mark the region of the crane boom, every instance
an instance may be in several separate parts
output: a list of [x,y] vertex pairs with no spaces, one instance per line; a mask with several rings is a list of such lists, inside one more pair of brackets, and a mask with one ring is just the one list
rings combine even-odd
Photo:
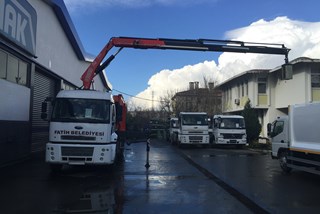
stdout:
[[[226,40],[198,39],[194,40],[190,39],[172,39],[160,38],[156,39],[148,38],[120,37],[113,37],[105,46],[83,74],[81,77],[83,84],[84,89],[89,89],[94,76],[101,72],[106,66],[108,66],[122,48],[151,49],[160,49],[177,50],[200,51],[226,52],[245,53],[272,54],[285,56],[285,63],[288,63],[288,54],[290,49],[286,48],[284,44],[260,43],[254,43],[238,41]],[[101,65],[102,61],[108,53],[113,47],[120,47],[120,50],[116,54],[112,55]]]

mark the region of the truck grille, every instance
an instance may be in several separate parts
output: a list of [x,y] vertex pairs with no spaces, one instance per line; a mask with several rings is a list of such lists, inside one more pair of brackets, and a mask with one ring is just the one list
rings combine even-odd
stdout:
[[202,142],[203,137],[201,136],[189,136],[189,139],[190,143],[198,143]]
[[64,135],[62,135],[61,138],[63,140],[82,140],[91,141],[95,141],[96,139],[96,137],[80,136]]
[[93,148],[91,147],[62,147],[61,150],[62,156],[92,156],[93,154]]
[[223,134],[225,140],[226,139],[242,139],[243,134]]
[[200,131],[190,131],[187,133],[192,134],[202,134],[204,132]]

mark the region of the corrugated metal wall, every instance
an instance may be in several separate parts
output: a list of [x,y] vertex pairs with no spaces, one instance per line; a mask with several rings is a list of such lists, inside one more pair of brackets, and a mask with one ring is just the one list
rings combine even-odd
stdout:
[[[53,97],[55,96],[57,81],[54,79],[42,74],[38,71],[35,72],[34,85],[33,101],[32,118],[32,136],[31,151],[33,152],[40,151],[45,149],[45,145],[48,140],[48,136],[49,126],[48,122],[41,119],[41,110],[42,102],[48,97]],[[50,114],[51,111],[51,106],[49,103],[48,108]]]

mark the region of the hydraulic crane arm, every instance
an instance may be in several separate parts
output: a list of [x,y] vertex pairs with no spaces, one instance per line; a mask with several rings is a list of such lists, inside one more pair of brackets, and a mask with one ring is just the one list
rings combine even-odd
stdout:
[[[114,37],[110,39],[110,40],[86,70],[81,77],[83,84],[84,89],[89,89],[94,76],[101,72],[115,57],[123,48],[150,49],[165,49],[178,50],[201,51],[227,52],[246,53],[272,54],[281,55],[285,55],[285,63],[288,63],[288,54],[290,49],[286,48],[283,44],[261,43],[254,43],[238,41],[226,40],[196,39],[198,40],[169,39],[161,38],[158,39],[146,38],[118,37]],[[105,57],[108,53],[113,47],[120,47],[119,51],[112,55],[101,65],[100,65]]]

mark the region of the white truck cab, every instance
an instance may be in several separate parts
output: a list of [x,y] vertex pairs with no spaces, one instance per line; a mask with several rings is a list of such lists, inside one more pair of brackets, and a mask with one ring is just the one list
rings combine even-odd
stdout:
[[179,125],[178,140],[178,144],[179,146],[186,145],[209,145],[209,132],[208,117],[207,113],[203,112],[180,112],[179,117]]
[[213,142],[215,144],[230,144],[242,146],[247,144],[247,140],[245,122],[243,117],[238,115],[214,115],[213,120],[212,132]]
[[116,117],[115,106],[110,92],[102,92],[90,90],[64,90],[60,91],[52,103],[53,105],[52,112],[49,121],[49,141],[46,145],[46,161],[51,165],[53,169],[60,169],[63,164],[74,165],[84,165],[91,164],[106,165],[115,163],[117,149],[117,136],[115,128]]
[[179,126],[178,119],[177,117],[172,117],[171,119],[170,117],[169,126],[169,131],[170,139],[169,139],[171,143],[172,144],[176,144],[178,141]]

